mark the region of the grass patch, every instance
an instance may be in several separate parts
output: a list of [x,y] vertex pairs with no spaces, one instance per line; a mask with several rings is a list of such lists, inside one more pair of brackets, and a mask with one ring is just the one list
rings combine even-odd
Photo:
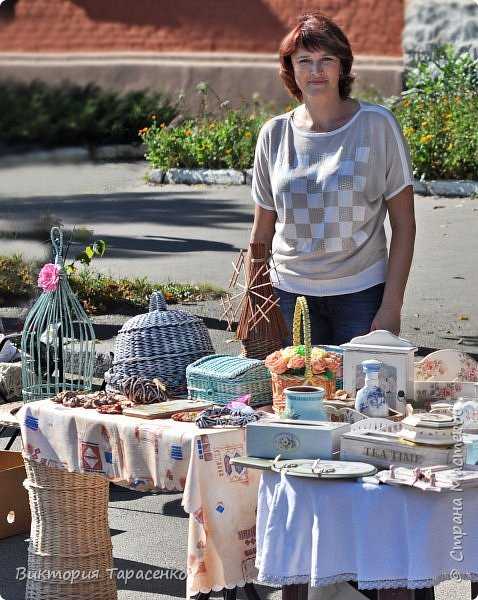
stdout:
[[[219,298],[223,292],[221,288],[208,284],[192,284],[176,282],[152,282],[145,278],[124,278],[116,279],[108,275],[96,272],[84,267],[69,277],[70,285],[89,315],[125,312],[130,313],[147,312],[150,296],[155,291],[160,290],[168,303],[192,302]],[[0,306],[12,306],[19,302],[23,303],[36,297],[39,293],[36,283],[39,270],[41,266],[37,263],[24,261],[20,255],[0,256]]]
[[7,306],[16,301],[23,301],[27,300],[33,296],[35,289],[35,271],[39,271],[34,263],[25,262],[20,255],[13,255],[11,256],[0,256],[0,306]]

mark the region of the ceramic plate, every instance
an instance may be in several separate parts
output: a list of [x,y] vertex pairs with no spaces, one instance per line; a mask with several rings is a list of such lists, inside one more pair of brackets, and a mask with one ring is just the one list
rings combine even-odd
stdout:
[[431,353],[422,360],[415,364],[415,381],[430,382],[472,382],[478,380],[478,363],[468,355],[457,350],[443,349]]
[[276,472],[281,472],[285,471],[288,475],[302,477],[326,479],[344,479],[357,478],[374,475],[377,471],[375,467],[366,463],[342,461],[305,459],[301,460],[286,460],[278,461],[273,463],[271,469]]

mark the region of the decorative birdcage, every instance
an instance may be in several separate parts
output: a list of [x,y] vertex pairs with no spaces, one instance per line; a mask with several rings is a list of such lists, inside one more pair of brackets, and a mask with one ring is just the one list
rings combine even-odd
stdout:
[[57,226],[51,229],[51,239],[53,248],[54,262],[43,266],[37,282],[43,291],[26,318],[21,341],[22,367],[22,392],[24,403],[52,397],[62,391],[91,391],[95,357],[95,336],[92,324],[70,286],[64,268],[63,245],[63,234]]

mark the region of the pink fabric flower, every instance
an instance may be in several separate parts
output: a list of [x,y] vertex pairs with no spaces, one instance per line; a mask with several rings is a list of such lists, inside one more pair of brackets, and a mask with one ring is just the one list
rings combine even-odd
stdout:
[[58,287],[60,276],[60,266],[50,263],[44,265],[40,271],[38,278],[38,287],[42,288],[43,292],[49,292],[56,291]]
[[265,365],[272,373],[281,374],[287,371],[288,366],[287,365],[287,360],[283,358],[280,351],[275,351],[266,357],[265,361]]
[[305,364],[305,362],[304,357],[297,355],[295,355],[288,360],[287,365],[288,369],[300,369],[304,368]]
[[240,397],[239,397],[234,400],[232,400],[226,404],[227,407],[232,409],[237,408],[241,408],[245,406],[249,405],[251,398],[251,394],[246,394]]
[[323,359],[327,369],[328,369],[333,372],[337,371],[340,366],[340,357],[334,356],[330,356]]
[[327,367],[323,358],[319,358],[315,359],[312,359],[311,364],[311,366],[313,374],[320,374],[324,372],[327,368]]

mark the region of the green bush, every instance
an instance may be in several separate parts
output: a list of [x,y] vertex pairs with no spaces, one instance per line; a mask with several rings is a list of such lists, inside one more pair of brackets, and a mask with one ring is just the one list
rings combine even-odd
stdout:
[[415,177],[425,179],[478,179],[478,62],[469,54],[458,54],[451,46],[447,45],[435,49],[427,56],[417,56],[406,76],[406,90],[399,101],[392,108],[401,125],[410,147]]
[[83,269],[69,276],[69,281],[73,291],[77,294],[85,309],[90,314],[95,314],[108,312],[129,311],[147,311],[151,294],[157,290],[161,291],[168,303],[173,303],[219,297],[222,291],[206,284],[197,285],[173,282],[159,283],[152,283],[147,278],[121,279],[115,279],[109,276],[86,269]]
[[13,301],[23,301],[29,299],[33,293],[35,283],[34,270],[34,265],[24,262],[20,255],[14,255],[12,256],[0,256],[0,306],[6,306]]
[[[252,104],[243,103],[239,109],[230,109],[228,101],[223,101],[206,82],[202,82],[196,87],[201,99],[200,116],[188,119],[171,128],[157,118],[152,120],[149,127],[144,127],[138,132],[147,148],[146,157],[153,168],[208,168],[215,169],[224,168],[247,169],[253,166],[255,147],[259,131],[264,122],[275,114],[290,111],[299,104],[295,99],[291,99],[288,105],[279,110],[271,104],[264,103],[258,96],[253,99]],[[358,93],[357,97],[370,101],[383,100],[374,88],[369,88]],[[217,105],[215,113],[207,111],[211,100]]]
[[123,94],[104,90],[93,84],[83,86],[67,83],[51,85],[38,81],[23,83],[0,81],[0,144],[25,146],[32,145],[47,147],[73,145],[92,145],[114,143],[130,143],[138,140],[137,135],[138,129],[155,114],[161,122],[169,123],[176,114],[176,107],[171,105],[167,99],[160,94],[141,91],[134,91]]
[[246,169],[252,167],[258,132],[268,116],[262,112],[248,111],[246,106],[238,110],[230,110],[218,116],[207,115],[194,119],[188,119],[176,127],[169,129],[163,123],[153,120],[151,126],[141,129],[140,135],[147,148],[146,157],[154,168],[205,168],[218,169],[223,168]]

